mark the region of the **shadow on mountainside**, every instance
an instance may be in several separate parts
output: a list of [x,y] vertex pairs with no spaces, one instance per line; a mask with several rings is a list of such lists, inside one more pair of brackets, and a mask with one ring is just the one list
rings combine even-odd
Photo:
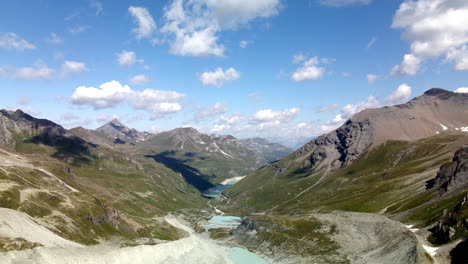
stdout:
[[55,158],[62,159],[66,159],[72,156],[75,160],[75,162],[89,163],[89,159],[87,156],[91,155],[90,149],[98,146],[87,142],[78,137],[74,136],[65,135],[58,133],[52,129],[46,128],[42,133],[23,141],[26,143],[31,143],[39,145],[46,145],[55,148],[56,152],[51,156]]
[[145,157],[154,159],[155,161],[163,164],[174,171],[179,173],[183,176],[187,183],[191,184],[193,186],[201,192],[202,192],[215,186],[207,180],[208,176],[203,174],[197,169],[186,164],[185,163],[189,160],[180,160],[170,156],[175,155],[175,151],[166,151],[155,155],[145,155]]

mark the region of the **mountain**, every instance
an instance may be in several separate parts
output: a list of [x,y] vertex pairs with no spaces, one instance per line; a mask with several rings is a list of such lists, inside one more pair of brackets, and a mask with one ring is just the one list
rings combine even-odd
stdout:
[[[0,206],[2,210],[0,221],[25,221],[39,226],[40,230],[51,230],[60,237],[85,245],[97,244],[103,241],[117,240],[127,244],[141,243],[142,239],[148,243],[161,240],[171,240],[183,237],[183,233],[159,218],[181,208],[201,208],[205,202],[196,188],[186,181],[183,176],[144,154],[136,151],[119,151],[106,145],[91,143],[59,125],[49,120],[35,118],[19,110],[13,111],[0,110]],[[12,237],[0,237],[0,251],[11,247],[15,249],[35,247],[39,245],[18,237],[12,233]],[[75,130],[94,136],[96,132],[80,128]],[[34,236],[34,231],[29,234]]]
[[86,157],[95,146],[76,136],[56,123],[43,119],[36,119],[20,110],[12,111],[0,110],[0,144],[16,149],[17,151],[32,152],[45,152],[56,157],[67,159],[72,162],[78,159],[86,159]]
[[193,128],[187,127],[159,133],[151,136],[147,140],[137,143],[138,147],[145,148],[155,153],[152,157],[158,161],[165,164],[172,169],[185,175],[193,180],[198,178],[196,185],[197,185],[199,190],[210,188],[228,178],[243,176],[253,171],[257,168],[255,155],[252,151],[245,147],[239,139],[229,135],[210,135],[201,133]]
[[[218,208],[227,213],[243,211],[245,215],[279,215],[286,218],[290,215],[300,217],[312,212],[327,212],[333,210],[379,214],[422,230],[432,229],[432,236],[424,231],[413,231],[424,240],[450,242],[466,235],[465,228],[468,221],[464,204],[468,191],[466,172],[466,147],[468,143],[468,94],[460,94],[438,89],[432,89],[404,104],[376,109],[367,109],[357,114],[337,129],[311,141],[287,157],[255,171],[223,193],[228,202],[219,204]],[[292,249],[289,254],[300,254]],[[456,244],[448,244],[449,249]]]
[[278,160],[283,158],[287,156],[293,152],[293,150],[282,145],[277,143],[273,143],[263,138],[256,137],[254,138],[249,138],[240,140],[247,148],[254,152],[254,153],[257,158],[257,164],[260,166],[266,165],[270,163]]
[[95,131],[102,134],[115,139],[114,143],[121,144],[125,144],[125,141],[130,140],[137,141],[135,142],[143,141],[148,138],[151,134],[147,132],[140,132],[135,129],[131,129],[124,125],[116,119],[111,121],[96,129]]

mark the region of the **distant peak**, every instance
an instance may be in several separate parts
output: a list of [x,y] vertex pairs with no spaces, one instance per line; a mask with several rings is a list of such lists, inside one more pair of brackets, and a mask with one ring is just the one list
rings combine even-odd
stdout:
[[112,123],[111,124],[123,125],[117,118],[115,118],[108,123]]
[[432,88],[428,90],[423,94],[430,96],[435,96],[449,94],[453,94],[451,93],[453,92],[449,91],[439,88]]

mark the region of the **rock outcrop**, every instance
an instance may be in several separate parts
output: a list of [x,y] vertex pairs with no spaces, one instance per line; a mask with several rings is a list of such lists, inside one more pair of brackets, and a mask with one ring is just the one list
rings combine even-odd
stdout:
[[427,189],[438,189],[442,194],[449,193],[461,188],[465,188],[468,183],[468,147],[459,150],[455,153],[452,162],[447,163],[441,166],[437,175],[434,179],[427,181],[426,186]]

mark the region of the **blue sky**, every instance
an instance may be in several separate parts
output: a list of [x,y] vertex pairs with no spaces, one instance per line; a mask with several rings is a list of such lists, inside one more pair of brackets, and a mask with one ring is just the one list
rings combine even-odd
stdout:
[[7,109],[21,108],[35,116],[53,120],[69,128],[76,126],[95,128],[116,117],[129,126],[140,130],[159,131],[184,126],[192,126],[208,133],[232,134],[239,137],[261,136],[290,142],[319,135],[337,127],[355,113],[366,108],[402,103],[432,87],[440,87],[450,90],[468,86],[468,3],[463,1],[425,0],[412,1],[330,0],[291,1],[281,0],[224,0],[124,1],[85,0],[79,1],[3,1],[0,11],[0,104]]

